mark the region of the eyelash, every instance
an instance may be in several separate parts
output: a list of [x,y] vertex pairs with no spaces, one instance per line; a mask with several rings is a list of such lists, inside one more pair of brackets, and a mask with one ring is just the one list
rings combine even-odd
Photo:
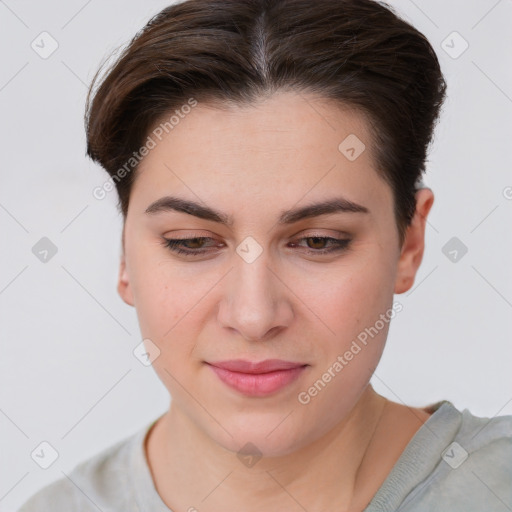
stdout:
[[[194,238],[172,239],[163,238],[165,247],[176,253],[191,257],[204,254],[210,252],[210,251],[203,249],[183,249],[183,243],[199,240],[213,240],[209,237],[192,237]],[[328,249],[307,249],[307,253],[311,255],[324,255],[335,252],[340,252],[347,249],[352,239],[339,239],[331,237],[315,236],[311,236],[300,238],[299,241],[310,239],[318,239],[327,241],[332,243],[335,245]]]

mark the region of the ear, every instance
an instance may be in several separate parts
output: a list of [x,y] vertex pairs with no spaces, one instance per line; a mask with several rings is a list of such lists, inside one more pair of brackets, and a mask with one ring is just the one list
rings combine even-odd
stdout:
[[126,260],[125,255],[123,249],[121,257],[117,290],[123,301],[129,305],[134,306],[134,302],[132,290],[126,265]]
[[416,210],[410,225],[407,228],[398,264],[395,285],[395,294],[403,293],[410,289],[414,283],[416,273],[421,263],[424,251],[424,239],[427,216],[432,206],[434,199],[433,191],[427,188],[422,188],[416,192]]

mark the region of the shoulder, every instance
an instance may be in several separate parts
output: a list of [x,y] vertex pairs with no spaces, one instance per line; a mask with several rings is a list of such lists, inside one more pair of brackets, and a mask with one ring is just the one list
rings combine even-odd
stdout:
[[[41,489],[29,498],[18,510],[18,512],[41,512],[64,509],[73,510],[80,510],[81,504],[75,491],[70,481],[65,478],[61,478],[55,481]],[[82,510],[89,511],[89,507]]]
[[[483,471],[491,467],[499,470],[500,474],[507,477],[509,486],[512,486],[512,416],[479,417],[474,415],[466,408],[461,414],[461,426],[454,440],[454,449],[460,451],[460,457],[468,461],[472,460],[476,466],[473,471],[475,475],[478,470]],[[444,453],[444,460],[452,453]]]
[[468,409],[464,409],[461,413],[462,417],[461,427],[459,433],[460,437],[468,437],[473,441],[476,446],[484,445],[496,439],[512,438],[512,415],[508,415],[488,417],[484,417],[473,415]]
[[[41,512],[59,510],[89,512],[120,510],[127,511],[132,510],[129,504],[131,499],[130,490],[132,488],[130,471],[135,451],[142,440],[144,429],[110,446],[75,466],[69,473],[41,489],[33,495],[19,508],[17,512]],[[115,502],[116,508],[111,507]]]
[[512,415],[489,417],[475,416],[466,409],[462,413],[461,427],[455,440],[457,444],[456,448],[460,451],[464,460],[459,467],[467,464],[465,471],[480,492],[487,491],[490,500],[494,492],[494,499],[501,497],[506,500],[507,506],[512,506]]
[[[489,512],[505,510],[512,505],[512,416],[481,417],[473,414],[467,409],[460,411],[451,406],[459,415],[459,425],[455,435],[443,447],[436,467],[429,477],[415,488],[401,510],[424,510],[433,510],[440,505],[454,511],[463,510],[467,512],[485,510]],[[419,503],[426,508],[417,508]]]

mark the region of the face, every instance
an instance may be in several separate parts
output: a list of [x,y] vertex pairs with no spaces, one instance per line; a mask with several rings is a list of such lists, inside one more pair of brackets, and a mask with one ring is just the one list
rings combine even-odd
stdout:
[[[142,336],[161,352],[152,365],[171,395],[173,406],[212,440],[234,452],[250,442],[266,455],[284,455],[315,441],[345,419],[367,386],[383,350],[393,309],[393,294],[409,289],[421,257],[423,234],[419,228],[400,249],[393,207],[393,191],[377,173],[365,121],[358,113],[315,98],[288,92],[277,94],[253,107],[216,108],[200,103],[164,136],[142,161],[131,193],[124,234],[124,250],[118,289],[123,299],[136,308]],[[329,203],[327,208],[307,208],[319,203]]]

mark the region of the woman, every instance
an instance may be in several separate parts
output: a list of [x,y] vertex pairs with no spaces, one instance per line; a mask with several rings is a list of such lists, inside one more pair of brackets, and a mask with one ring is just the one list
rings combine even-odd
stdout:
[[383,4],[368,0],[266,0],[234,1],[190,0],[165,8],[138,33],[88,98],[86,119],[88,155],[107,170],[111,178],[94,192],[100,198],[116,187],[124,223],[118,290],[123,300],[136,308],[144,343],[139,355],[152,365],[172,397],[169,411],[130,437],[78,465],[72,473],[39,492],[21,508],[21,512],[49,510],[254,511],[338,511],[503,510],[512,505],[512,417],[479,418],[445,400],[418,409],[390,401],[375,392],[369,382],[384,350],[390,321],[402,308],[393,297],[411,289],[423,255],[425,223],[433,202],[433,192],[421,185],[427,151],[447,89],[435,53],[425,37]]

